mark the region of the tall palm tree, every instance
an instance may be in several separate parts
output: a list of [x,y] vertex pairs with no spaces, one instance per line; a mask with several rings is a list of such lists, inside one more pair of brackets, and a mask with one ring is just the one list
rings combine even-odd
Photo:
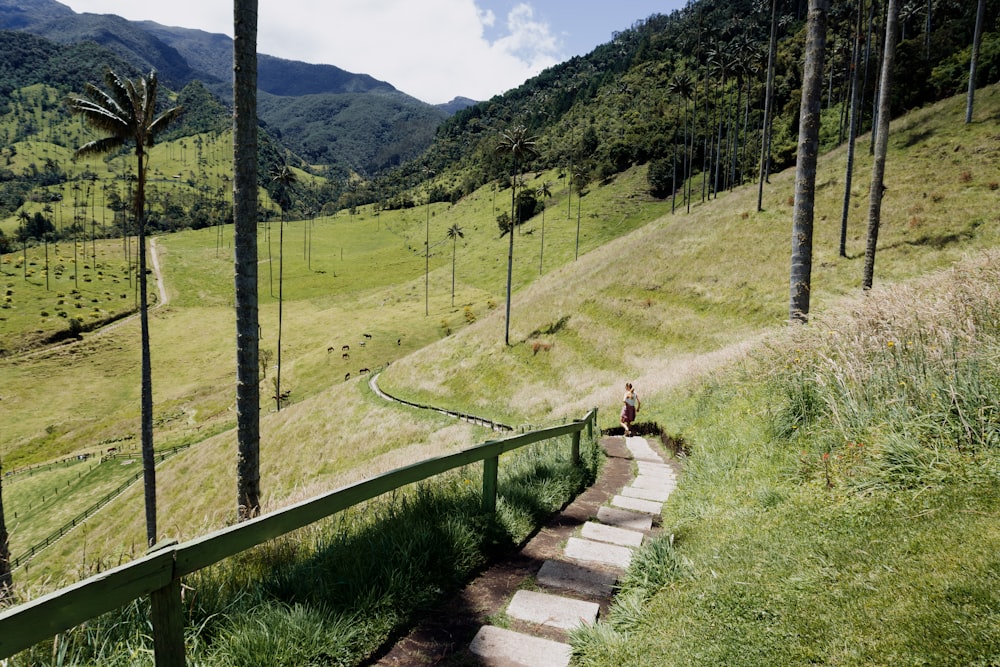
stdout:
[[581,225],[581,202],[583,193],[586,183],[584,175],[581,170],[573,174],[573,183],[577,193],[577,212],[576,225],[575,252],[574,261],[578,260],[579,252]]
[[827,17],[829,9],[829,0],[809,0],[805,57],[801,100],[793,218],[789,317],[791,322],[805,322],[808,318],[810,299],[814,208],[816,171],[818,153],[823,74],[823,63],[825,55]]
[[537,189],[537,194],[542,202],[542,214],[541,225],[540,254],[539,273],[541,276],[543,269],[544,240],[545,224],[545,199],[552,197],[551,183],[547,181],[542,183]]
[[[0,479],[0,602],[3,602],[10,595],[12,587],[12,576],[10,566],[9,535],[6,527],[3,507],[2,494],[2,479]],[[0,469],[0,477],[2,477],[2,469]]]
[[26,254],[26,244],[28,232],[28,225],[31,219],[26,210],[22,209],[19,215],[21,223],[21,233],[20,233],[22,245],[22,263],[23,275],[25,282],[27,279],[27,268],[28,264]]
[[967,97],[967,106],[965,123],[968,124],[972,122],[974,102],[975,85],[977,73],[981,39],[983,27],[985,8],[985,0],[978,0],[977,10],[972,49]]
[[275,393],[274,397],[278,411],[280,411],[282,401],[281,382],[281,369],[283,298],[283,225],[287,212],[291,207],[291,195],[297,179],[295,174],[287,165],[283,165],[272,177],[272,182],[276,185],[275,200],[281,210],[281,215],[279,221],[279,277],[278,310],[277,357],[277,368],[275,382]]
[[258,141],[256,112],[257,70],[257,36],[258,0],[234,0],[233,208],[235,259],[235,285],[237,373],[236,402],[238,431],[237,438],[237,508],[239,520],[251,518],[260,512],[259,438],[259,409],[260,405],[259,374],[259,339],[257,223],[258,173],[257,163]]
[[464,237],[463,229],[456,223],[447,229],[447,237],[453,240],[453,263],[452,280],[451,303],[452,307],[454,307],[455,288],[455,274],[457,247],[457,240]]
[[899,9],[899,0],[888,0],[885,30],[886,28],[879,93],[877,138],[875,142],[869,202],[868,231],[862,289],[867,290],[872,287],[876,249],[880,225],[881,203],[884,192],[884,179],[890,117],[890,95],[896,43]]
[[425,316],[429,315],[429,231],[430,215],[431,193],[431,180],[436,172],[426,166],[423,171],[425,178],[428,182],[428,190],[426,210],[425,243]]
[[846,244],[847,240],[849,209],[853,176],[856,141],[859,122],[857,118],[860,95],[858,90],[860,81],[860,61],[862,32],[864,12],[864,1],[857,9],[855,41],[852,57],[848,125],[848,140],[844,195],[843,199],[839,253],[841,257],[847,258]]
[[82,156],[108,153],[130,143],[134,143],[137,162],[134,214],[138,229],[141,344],[141,442],[144,476],[147,543],[151,546],[156,542],[156,507],[153,438],[153,412],[146,269],[145,230],[145,193],[147,162],[147,148],[152,148],[156,136],[180,115],[182,107],[171,107],[157,114],[156,108],[158,81],[155,70],[133,81],[122,77],[109,69],[104,76],[107,92],[90,83],[85,84],[84,97],[70,97],[67,103],[71,111],[81,115],[88,124],[107,135],[87,143],[77,149],[76,156]]
[[512,278],[513,249],[514,239],[514,227],[517,223],[516,190],[516,181],[524,161],[537,154],[536,147],[536,138],[530,135],[524,125],[517,125],[502,133],[501,138],[496,148],[496,152],[510,154],[512,158],[512,173],[511,182],[512,192],[511,215],[511,225],[508,231],[509,238],[506,301],[505,334],[505,345],[509,345]]
[[762,213],[763,186],[769,176],[771,135],[771,125],[777,39],[777,10],[778,0],[772,0],[770,33],[769,40],[765,94],[765,103],[764,116],[762,124],[760,169],[759,173],[757,211]]
[[[672,95],[676,95],[682,99],[684,103],[684,112],[683,116],[684,128],[683,132],[684,152],[682,159],[684,167],[683,179],[685,184],[687,183],[689,166],[688,157],[689,153],[688,148],[688,126],[689,104],[694,92],[694,85],[690,77],[685,73],[677,73],[671,79],[667,85],[667,92]],[[687,198],[687,191],[685,188],[685,197]],[[674,168],[676,171],[676,162]]]

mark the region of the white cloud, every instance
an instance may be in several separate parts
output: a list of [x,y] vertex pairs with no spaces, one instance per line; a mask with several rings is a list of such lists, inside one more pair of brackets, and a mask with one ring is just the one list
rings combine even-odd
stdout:
[[[440,103],[459,95],[483,100],[508,90],[562,59],[560,40],[546,23],[537,20],[530,3],[522,2],[511,10],[502,22],[484,0],[263,0],[259,4],[258,49],[261,53],[313,63],[331,64],[352,72],[369,74],[427,102]],[[115,13],[133,20],[153,20],[164,24],[232,34],[232,4],[197,0],[173,0],[163,3],[137,3],[132,0],[64,0],[77,12]],[[496,37],[492,40],[486,37],[487,29]]]
[[263,52],[314,62],[330,63],[349,71],[368,73],[428,102],[445,102],[457,95],[485,99],[516,86],[546,67],[558,62],[557,41],[547,26],[534,21],[529,5],[517,5],[507,18],[505,34],[492,43],[485,37],[485,29],[495,25],[496,17],[492,11],[480,9],[472,0],[383,0],[376,2],[358,2],[342,2],[336,9],[316,9],[312,28],[304,30],[301,18],[271,9],[262,9],[261,22],[259,49]]

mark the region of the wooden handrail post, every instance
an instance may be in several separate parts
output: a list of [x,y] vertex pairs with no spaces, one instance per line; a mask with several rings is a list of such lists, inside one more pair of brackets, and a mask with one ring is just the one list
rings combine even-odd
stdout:
[[572,433],[572,461],[574,465],[579,465],[581,459],[580,454],[581,431],[579,430]]
[[588,439],[594,439],[594,427],[597,420],[597,408],[593,408],[589,417],[587,424],[588,435]]
[[[181,583],[179,577],[174,576],[167,585],[150,593],[150,619],[153,630],[155,663],[156,667],[186,667],[184,636],[184,626],[185,622],[181,596]],[[178,541],[171,539],[157,544],[150,549],[150,553],[175,546]],[[171,567],[171,572],[176,572],[176,561],[174,560]]]
[[483,489],[482,508],[484,513],[495,513],[496,507],[498,478],[499,456],[496,456],[483,459]]
[[186,664],[184,638],[184,619],[181,596],[181,586],[180,579],[173,579],[166,587],[153,591],[150,595],[151,607],[150,614],[154,637],[155,667],[184,667]]

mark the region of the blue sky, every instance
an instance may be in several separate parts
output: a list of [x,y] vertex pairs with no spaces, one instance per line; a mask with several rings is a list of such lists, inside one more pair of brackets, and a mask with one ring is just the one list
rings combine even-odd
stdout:
[[[369,74],[429,103],[443,103],[457,96],[486,99],[515,87],[547,67],[585,53],[610,40],[611,35],[656,12],[667,14],[686,5],[685,0],[283,0],[259,0],[258,50],[262,53],[306,62],[329,64],[354,72]],[[134,20],[151,20],[164,24],[232,35],[233,3],[214,0],[168,0],[154,4],[132,0],[60,0],[78,12],[110,13]]]

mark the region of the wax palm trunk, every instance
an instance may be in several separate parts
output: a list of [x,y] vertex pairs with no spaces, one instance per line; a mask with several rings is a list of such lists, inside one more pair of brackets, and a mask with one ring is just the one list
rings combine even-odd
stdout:
[[884,192],[884,179],[890,118],[891,77],[894,59],[899,10],[898,0],[890,0],[887,9],[885,43],[880,84],[877,127],[869,200],[868,232],[862,285],[864,290],[871,289],[873,282],[875,256],[880,226],[881,202]]
[[815,187],[819,140],[821,103],[826,37],[826,23],[829,4],[827,0],[810,0],[799,129],[799,142],[797,162],[793,221],[789,319],[793,321],[805,322],[808,318],[810,302]]
[[257,271],[257,138],[256,105],[257,66],[256,43],[258,12],[258,0],[234,0],[234,158],[233,205],[235,236],[235,266],[237,357],[237,508],[240,521],[259,513],[260,503],[259,448],[259,357]]
[[[2,496],[2,479],[0,479],[0,602],[3,602],[10,594],[12,586],[12,578],[10,566],[9,535],[6,527]],[[2,476],[2,470],[0,470],[0,476]]]

